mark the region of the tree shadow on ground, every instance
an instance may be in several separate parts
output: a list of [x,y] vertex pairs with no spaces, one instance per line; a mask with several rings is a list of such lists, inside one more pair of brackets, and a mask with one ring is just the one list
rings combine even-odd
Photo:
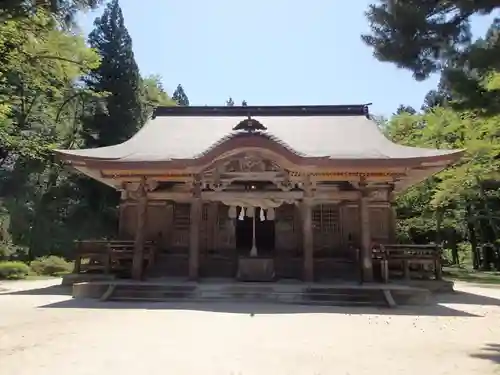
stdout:
[[[500,299],[459,291],[450,293],[438,294],[431,297],[430,303],[423,305],[408,305],[390,309],[391,308],[364,306],[335,306],[269,303],[261,302],[226,302],[194,302],[187,300],[176,302],[165,302],[109,301],[103,302],[93,299],[70,299],[41,306],[39,308],[110,309],[184,310],[244,314],[299,314],[304,313],[351,314],[356,315],[365,314],[388,315],[424,316],[463,317],[478,317],[481,316],[445,305],[467,305],[500,306]],[[0,295],[24,295],[71,296],[71,286],[54,285],[42,288],[16,291],[0,292]]]
[[500,306],[500,298],[494,298],[477,294],[470,293],[461,291],[455,291],[450,293],[436,294],[434,297],[435,301],[440,304],[456,304],[477,305],[496,306]]
[[488,360],[496,364],[500,364],[500,344],[496,344],[490,343],[484,346],[478,353],[475,353],[471,354],[471,357],[481,359]]
[[59,285],[52,285],[40,288],[29,289],[19,290],[14,290],[6,289],[4,290],[0,289],[0,295],[28,295],[26,296],[33,295],[31,296],[40,295],[54,296],[57,295],[63,295],[72,296],[72,286],[65,286]]

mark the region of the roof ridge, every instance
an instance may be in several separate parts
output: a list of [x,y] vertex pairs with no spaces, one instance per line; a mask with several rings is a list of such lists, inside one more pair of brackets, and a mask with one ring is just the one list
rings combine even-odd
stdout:
[[370,103],[367,104],[329,105],[299,105],[277,106],[180,106],[164,106],[156,107],[153,113],[152,118],[160,116],[180,116],[197,117],[201,116],[206,117],[228,117],[235,116],[239,117],[260,116],[362,116],[369,117],[369,108]]

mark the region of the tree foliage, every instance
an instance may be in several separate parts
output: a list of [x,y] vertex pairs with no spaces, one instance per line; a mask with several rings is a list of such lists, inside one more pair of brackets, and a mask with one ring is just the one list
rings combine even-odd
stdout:
[[172,98],[178,105],[183,106],[189,106],[190,103],[188,98],[181,84],[179,84],[174,92],[172,96]]
[[158,106],[173,106],[177,103],[171,98],[168,95],[164,89],[162,84],[161,77],[157,75],[153,75],[145,77],[142,81],[143,88],[142,93],[142,101],[144,104],[143,118],[143,122],[146,122],[148,118],[152,115],[154,108]]
[[[453,94],[457,109],[482,109],[487,108],[498,113],[500,109],[497,102],[499,94],[498,90],[487,90],[484,86],[484,77],[489,73],[500,70],[500,64],[497,56],[500,54],[500,21],[496,18],[484,38],[474,41],[472,37],[470,24],[472,15],[486,15],[500,8],[498,1],[492,0],[473,1],[465,0],[441,1],[381,0],[371,5],[366,13],[372,33],[361,36],[365,43],[373,48],[374,56],[380,61],[393,63],[398,67],[410,70],[418,81],[425,79],[431,74],[437,72],[443,73],[441,92],[444,87]],[[443,96],[437,95],[439,91],[428,94],[427,106],[435,104],[442,104]]]
[[132,41],[124,23],[123,15],[117,0],[112,0],[105,9],[101,17],[97,18],[94,23],[95,29],[89,34],[89,45],[97,51],[102,58],[101,64],[90,72],[85,79],[87,86],[96,93],[106,93],[107,95],[104,99],[97,101],[95,110],[90,119],[85,122],[85,132],[86,146],[91,147],[107,146],[123,142],[135,134],[144,122],[144,110],[141,92],[143,85],[139,71],[132,48]]
[[[479,254],[478,243],[492,243],[500,246],[497,241],[500,230],[500,197],[499,193],[500,183],[500,115],[482,116],[470,111],[457,111],[451,108],[436,106],[420,113],[411,114],[404,112],[391,118],[384,128],[388,137],[398,143],[418,147],[456,149],[464,149],[464,155],[458,163],[409,190],[398,198],[397,203],[400,239],[413,242],[422,243],[433,241],[442,241],[455,251],[454,260],[458,261],[458,244],[467,240],[472,246],[474,266],[479,267],[479,259],[484,257]],[[496,84],[498,78],[498,74],[490,76],[487,86]]]
[[5,20],[14,18],[18,19],[29,18],[29,16],[38,11],[42,11],[53,16],[57,20],[62,22],[66,25],[70,25],[73,21],[75,14],[79,11],[98,8],[97,7],[105,1],[103,0],[19,0],[2,0],[0,3],[0,20]]
[[[53,0],[36,7],[30,2],[7,0],[0,5],[0,98],[0,258],[34,258],[52,255],[70,256],[73,239],[114,236],[116,228],[117,193],[94,181],[68,171],[53,157],[52,148],[94,147],[119,143],[133,135],[148,119],[156,105],[190,105],[182,85],[178,85],[172,98],[167,95],[158,76],[141,77],[134,55],[130,36],[117,0],[110,1],[89,37],[89,47],[83,38],[72,33],[63,21],[70,20],[76,10],[95,6],[100,1],[84,0]],[[499,6],[493,1],[381,1],[368,11],[373,33],[363,39],[374,48],[377,58],[411,70],[421,80],[436,70],[442,73],[439,85],[426,96],[420,110],[404,105],[399,106],[390,118],[376,117],[377,123],[394,142],[411,146],[464,149],[464,156],[460,162],[413,187],[396,199],[399,240],[418,243],[439,242],[451,250],[453,262],[461,261],[460,252],[470,248],[474,265],[487,258],[479,250],[482,243],[497,243],[500,231],[500,131],[500,68],[498,64],[499,26],[495,21],[484,38],[472,41],[469,31],[470,15],[489,12]],[[225,105],[235,105],[230,97]]]
[[[471,42],[470,21],[471,16],[477,14],[488,14],[500,7],[499,3],[494,0],[471,1],[467,0],[439,1],[380,0],[377,4],[372,4],[366,13],[372,33],[362,37],[365,42],[374,49],[375,57],[382,61],[387,61],[395,63],[400,67],[410,69],[418,80],[426,78],[432,73],[438,71],[447,63],[449,58],[459,55],[463,58],[471,57],[473,51],[467,50]],[[488,56],[494,57],[495,50],[488,49]]]
[[[1,4],[0,12],[5,19],[0,28],[0,258],[34,258],[50,254],[71,256],[72,241],[79,238],[111,236],[116,227],[115,208],[110,200],[105,199],[110,189],[102,195],[103,190],[89,188],[94,182],[66,170],[53,156],[52,148],[77,148],[89,143],[89,132],[97,136],[92,140],[97,143],[113,142],[128,136],[144,123],[155,105],[166,105],[174,103],[163,90],[159,76],[141,78],[133,56],[130,37],[124,26],[123,17],[116,1],[110,3],[106,12],[98,19],[96,29],[89,40],[95,49],[87,46],[84,39],[61,26],[60,14],[83,5],[98,4],[90,1],[58,1],[59,8],[17,9],[13,1]],[[101,115],[108,117],[108,122],[102,121]]]

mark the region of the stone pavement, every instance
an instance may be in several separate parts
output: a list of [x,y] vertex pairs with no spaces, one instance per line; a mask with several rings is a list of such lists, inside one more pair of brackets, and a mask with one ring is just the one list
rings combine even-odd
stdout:
[[416,307],[403,307],[393,310],[369,308],[351,308],[275,305],[214,303],[210,304],[128,303],[71,300],[62,287],[54,286],[60,280],[0,283],[0,334],[0,375],[43,375],[66,374],[77,375],[114,374],[125,375],[188,374],[219,375],[232,374],[251,375],[376,374],[489,375],[500,369],[500,289],[458,284],[459,293],[441,296],[439,304]]

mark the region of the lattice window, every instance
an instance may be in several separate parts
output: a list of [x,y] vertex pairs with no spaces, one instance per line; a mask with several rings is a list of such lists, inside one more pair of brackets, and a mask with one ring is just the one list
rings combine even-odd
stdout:
[[323,205],[318,205],[313,208],[312,214],[313,226],[315,231],[322,233],[339,233],[339,213],[337,205],[325,204]]
[[321,217],[322,219],[322,213],[321,206],[315,206],[312,211],[312,215],[313,229],[315,232],[321,232],[322,226],[322,222]]
[[201,212],[200,235],[200,250],[202,251],[207,249],[211,247],[210,240],[210,230],[209,225],[210,227],[209,214],[210,206],[207,202],[202,205]]
[[234,226],[234,219],[232,223],[228,216],[229,207],[223,204],[218,204],[216,222],[215,248],[219,249],[223,249],[234,248],[235,243]]
[[189,230],[190,220],[190,205],[183,203],[175,203],[173,210],[173,224],[175,229],[185,229]]
[[202,209],[202,221],[206,222],[207,220],[208,222],[208,217],[209,205],[207,204],[203,204]]
[[227,226],[228,214],[229,207],[223,204],[219,204],[218,206],[217,213],[217,219],[216,217],[217,227],[218,231],[223,231],[225,230]]
[[284,204],[276,209],[275,222],[275,244],[277,249],[282,250],[292,250],[297,248],[296,218],[296,207],[291,204]]
[[340,239],[339,210],[337,205],[329,204],[324,204],[322,205],[318,205],[314,207],[312,213],[314,246],[316,250],[325,249],[332,249],[338,246]]
[[388,232],[388,208],[384,207],[380,207],[376,208],[370,208],[370,223],[371,237],[375,240],[382,240],[387,238],[389,233]]
[[189,238],[190,216],[190,205],[182,203],[175,203],[173,207],[173,234],[172,245],[176,247],[186,248],[189,244]]
[[282,224],[282,229],[283,229],[289,232],[295,232],[295,206],[290,204],[284,204],[276,209],[275,214],[275,220],[277,224]]
[[338,211],[337,206],[331,205],[322,205],[322,211],[321,224],[323,233],[339,233],[339,215]]
[[344,244],[349,244],[354,241],[356,244],[359,239],[360,221],[359,214],[359,210],[357,206],[344,206],[342,216],[342,228],[343,238]]

